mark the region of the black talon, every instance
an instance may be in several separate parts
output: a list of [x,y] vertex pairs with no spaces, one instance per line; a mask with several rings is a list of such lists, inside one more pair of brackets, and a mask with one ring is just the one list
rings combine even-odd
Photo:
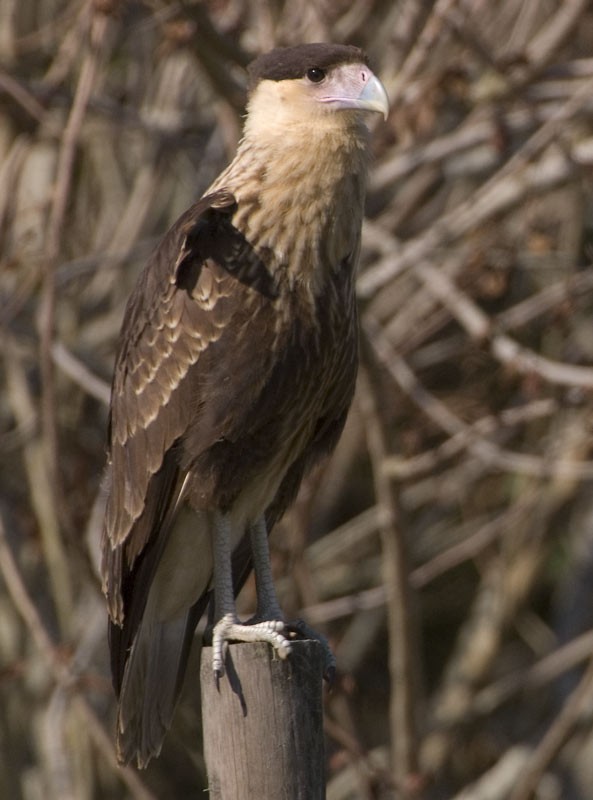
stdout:
[[323,674],[323,678],[327,684],[328,691],[332,691],[334,687],[337,673],[336,668],[334,664],[333,664],[326,667]]

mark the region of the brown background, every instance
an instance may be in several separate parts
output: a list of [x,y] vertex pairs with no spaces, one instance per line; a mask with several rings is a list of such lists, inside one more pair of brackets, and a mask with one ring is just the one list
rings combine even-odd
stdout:
[[[96,570],[102,507],[100,486],[110,374],[125,298],[155,241],[230,159],[240,135],[245,63],[275,45],[321,40],[350,42],[366,48],[393,101],[388,122],[376,121],[359,287],[363,362],[357,398],[337,453],[303,488],[298,504],[272,534],[273,560],[287,615],[301,614],[330,637],[339,665],[338,683],[326,701],[328,799],[415,798],[576,798],[593,798],[593,490],[593,263],[593,8],[582,0],[326,0],[224,0],[196,3],[47,0],[0,0],[0,796],[28,800],[205,796],[195,653],[164,755],[142,774],[115,768],[112,745],[114,703],[107,671],[105,611]],[[240,607],[252,608],[254,587],[247,585]]]

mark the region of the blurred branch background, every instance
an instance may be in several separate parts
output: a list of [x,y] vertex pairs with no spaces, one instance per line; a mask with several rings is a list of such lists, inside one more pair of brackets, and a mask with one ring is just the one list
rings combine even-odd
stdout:
[[[114,0],[0,0],[0,775],[0,796],[33,800],[202,796],[206,781],[201,753],[197,653],[193,657],[176,721],[161,756],[144,774],[116,767],[112,743],[114,702],[107,667],[106,618],[97,575],[107,408],[114,350],[126,298],[154,242],[231,158],[240,135],[246,62],[277,45],[324,40],[352,42],[366,49],[391,96],[392,115],[376,125],[359,282],[362,368],[357,398],[338,451],[305,486],[296,505],[271,536],[274,561],[286,613],[303,616],[330,637],[339,665],[338,683],[326,700],[328,799],[585,800],[592,797],[593,760],[593,6],[583,0],[243,0],[121,2]],[[254,605],[251,583],[241,601],[246,612]]]

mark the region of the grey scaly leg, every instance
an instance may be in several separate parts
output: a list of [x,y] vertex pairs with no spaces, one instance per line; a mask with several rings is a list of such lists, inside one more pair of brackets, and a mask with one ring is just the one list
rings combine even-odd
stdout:
[[[271,569],[271,562],[269,552],[269,543],[265,520],[262,516],[250,529],[250,539],[256,579],[257,601],[257,612],[252,621],[257,622],[268,620],[284,620],[277,597]],[[285,630],[303,639],[312,639],[318,641],[323,648],[324,656],[324,676],[329,683],[333,684],[336,668],[336,661],[326,637],[313,629],[303,620],[299,619],[286,624]]]
[[249,532],[256,581],[257,603],[257,609],[254,621],[267,620],[278,620],[283,621],[284,617],[279,605],[272,574],[267,528],[265,520],[262,516],[258,521],[251,526]]
[[[262,598],[264,605],[272,603],[280,615],[272,619],[263,619],[252,624],[242,624],[237,618],[233,587],[231,557],[231,528],[229,516],[215,511],[212,516],[211,536],[214,565],[215,623],[212,636],[213,658],[213,671],[217,679],[224,675],[224,650],[227,643],[231,640],[246,642],[264,641],[272,645],[281,658],[286,658],[290,650],[290,644],[282,633],[284,626],[274,591],[269,560],[269,555],[266,537],[264,554],[261,538],[261,529],[256,533],[250,532],[252,545],[254,549],[253,557],[258,585],[258,613],[260,600],[259,575],[263,577]],[[264,533],[266,524],[262,521]]]

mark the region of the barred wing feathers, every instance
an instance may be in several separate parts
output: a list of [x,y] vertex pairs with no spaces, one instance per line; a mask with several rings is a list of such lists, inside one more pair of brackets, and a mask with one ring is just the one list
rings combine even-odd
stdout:
[[200,357],[226,332],[232,320],[245,314],[236,291],[237,279],[261,289],[252,294],[252,302],[270,292],[272,284],[264,267],[253,258],[242,258],[248,246],[230,221],[236,203],[232,194],[222,191],[202,198],[177,221],[147,264],[126,307],[114,372],[109,430],[108,499],[104,527],[103,580],[112,618],[121,625],[123,618],[122,583],[151,536],[162,523],[167,510],[179,502],[184,483],[180,459],[170,459],[164,467],[165,455],[191,427],[203,450],[224,434],[224,421],[214,418],[207,408],[201,408],[200,398],[204,393],[204,369],[200,369]]

